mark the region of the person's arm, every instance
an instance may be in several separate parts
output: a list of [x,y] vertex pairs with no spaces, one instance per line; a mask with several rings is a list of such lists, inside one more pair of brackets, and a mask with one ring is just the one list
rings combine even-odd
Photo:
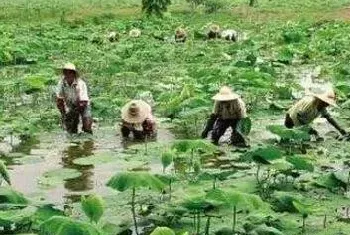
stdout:
[[340,127],[340,126],[334,118],[328,113],[326,109],[322,110],[321,113],[322,117],[326,118],[329,123],[343,135],[346,135],[347,133],[344,129]]
[[56,105],[61,114],[64,115],[66,114],[65,106],[64,95],[63,86],[63,82],[62,80],[58,83],[56,91]]
[[78,106],[79,111],[83,111],[87,106],[89,102],[88,90],[85,82],[81,80],[79,83],[78,97],[79,97],[77,106]]

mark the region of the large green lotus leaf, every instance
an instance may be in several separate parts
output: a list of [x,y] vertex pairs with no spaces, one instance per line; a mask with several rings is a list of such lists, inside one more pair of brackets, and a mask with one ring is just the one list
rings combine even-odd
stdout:
[[62,169],[58,169],[46,172],[38,179],[38,183],[42,186],[47,187],[54,187],[58,185],[63,183],[65,180],[72,179],[79,177],[83,174],[82,173],[75,169],[65,168],[60,168]]
[[287,156],[285,160],[294,165],[294,169],[299,170],[303,170],[307,171],[312,172],[314,171],[314,167],[312,163],[308,162],[306,158],[302,156],[295,155],[293,156]]
[[103,199],[100,196],[96,195],[91,195],[87,197],[83,196],[82,197],[81,204],[84,212],[90,219],[90,220],[96,222],[94,223],[98,223],[104,212],[105,203]]
[[337,171],[333,173],[336,179],[337,179],[345,184],[349,184],[350,182],[350,171],[348,170],[341,170]]
[[55,216],[46,221],[40,226],[40,230],[39,235],[103,235],[104,233],[97,228],[92,225],[88,223],[83,222],[66,217],[59,216]]
[[192,195],[185,199],[181,204],[181,206],[191,211],[205,210],[212,207],[215,203],[217,205],[222,204],[220,201],[220,203],[213,201],[207,200],[204,194],[200,194],[196,195]]
[[35,229],[39,228],[39,227],[41,224],[42,223],[54,216],[64,216],[64,212],[58,209],[54,208],[54,206],[49,204],[45,204],[47,205],[43,205],[38,208],[34,216],[33,217],[34,222],[33,226]]
[[24,197],[24,195],[14,190],[10,187],[0,187],[0,204],[5,204],[24,205],[28,205],[29,201]]
[[315,184],[318,186],[326,188],[330,190],[332,190],[338,188],[346,188],[347,184],[336,178],[334,174],[332,173],[328,173],[330,174],[322,175],[316,179]]
[[299,201],[293,201],[293,204],[294,206],[300,214],[302,214],[303,217],[306,217],[312,213],[313,211],[312,207],[309,205],[307,205]]
[[307,131],[307,129],[306,127],[297,129],[289,129],[283,126],[279,125],[271,125],[266,128],[271,132],[277,135],[282,139],[286,140],[303,141],[308,141],[310,140],[310,136]]
[[238,123],[236,129],[238,132],[246,136],[249,135],[250,131],[251,131],[252,123],[251,119],[248,116],[247,118],[241,119]]
[[31,219],[34,215],[37,209],[36,207],[32,206],[28,206],[23,209],[5,210],[1,210],[0,213],[0,227],[8,227],[12,225],[12,224],[19,225],[27,224],[31,222]]
[[299,195],[293,194],[294,193],[282,192],[275,192],[272,197],[273,197],[273,201],[272,204],[275,211],[280,212],[288,212],[293,213],[297,212],[297,210],[293,204],[293,201],[301,201],[302,199],[303,198]]
[[150,234],[153,235],[175,235],[175,232],[171,229],[167,227],[158,227]]
[[243,156],[243,160],[252,160],[258,163],[265,164],[269,164],[272,162],[271,161],[279,159],[282,157],[282,154],[280,150],[273,146],[267,146],[263,147],[260,147],[256,149],[252,150],[248,152]]
[[[0,174],[3,179],[10,185],[11,185],[10,177],[8,173],[7,167],[5,166],[4,162],[0,160]],[[1,185],[1,180],[0,183]]]
[[113,162],[118,161],[120,160],[121,156],[118,156],[112,153],[100,153],[94,155],[82,158],[75,159],[73,162],[74,164],[81,165],[99,165]]
[[114,176],[107,182],[107,186],[108,186],[119,191],[124,191],[128,189],[139,188],[144,187],[156,190],[162,190],[165,186],[163,182],[160,179],[153,175],[149,173],[145,172],[124,172],[117,174]]
[[173,149],[174,149],[178,152],[186,152],[194,150],[198,150],[200,149],[205,152],[212,152],[217,150],[217,147],[211,143],[205,140],[197,139],[199,140],[177,140],[173,143],[172,148]]
[[285,234],[276,228],[267,226],[268,225],[263,224],[258,226],[247,234],[252,235],[283,235]]

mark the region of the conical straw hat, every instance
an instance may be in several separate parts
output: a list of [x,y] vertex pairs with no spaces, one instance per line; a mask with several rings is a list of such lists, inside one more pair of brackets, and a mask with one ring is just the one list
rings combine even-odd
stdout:
[[73,63],[66,63],[62,68],[62,70],[71,70],[77,72],[76,67]]
[[317,98],[328,104],[333,106],[337,106],[336,101],[336,97],[335,93],[333,89],[330,89],[322,93],[313,93],[312,95]]
[[220,90],[212,99],[218,101],[225,101],[234,100],[239,98],[239,95],[231,91],[233,90],[227,86],[223,86]]
[[124,121],[130,123],[142,123],[146,118],[150,116],[151,112],[151,107],[145,102],[141,100],[132,100],[122,107],[121,112],[121,116]]

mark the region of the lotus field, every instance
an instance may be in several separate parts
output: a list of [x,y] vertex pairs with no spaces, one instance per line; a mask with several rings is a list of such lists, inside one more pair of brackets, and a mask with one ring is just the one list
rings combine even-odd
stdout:
[[[0,234],[63,235],[343,235],[350,235],[350,135],[340,135],[325,118],[317,118],[309,125],[288,129],[285,125],[286,114],[290,107],[305,96],[310,88],[323,85],[334,88],[337,105],[327,108],[328,112],[347,133],[350,129],[350,0],[126,0],[0,0]],[[70,135],[59,126],[64,126],[56,106],[56,89],[62,75],[62,65],[68,62],[74,63],[87,85],[90,98],[93,135],[82,133]],[[247,115],[238,122],[235,129],[229,128],[217,144],[201,136],[214,105],[213,97],[224,86],[229,86],[245,103]],[[157,123],[157,138],[138,141],[125,141],[120,132],[122,108],[130,99],[147,96]],[[243,147],[232,146],[231,133],[239,133],[248,145]],[[317,138],[311,133],[315,129],[320,134]],[[212,30],[214,26],[219,30],[217,36]]]

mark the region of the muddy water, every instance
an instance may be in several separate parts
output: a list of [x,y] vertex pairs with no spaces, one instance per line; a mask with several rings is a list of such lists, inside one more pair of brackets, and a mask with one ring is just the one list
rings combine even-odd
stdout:
[[[120,136],[116,135],[115,129],[110,127],[101,127],[95,131],[93,138],[87,139],[75,139],[69,138],[66,134],[61,131],[41,134],[36,141],[32,141],[21,145],[13,150],[24,153],[22,157],[18,153],[15,159],[6,159],[9,165],[9,171],[13,186],[17,190],[32,198],[39,200],[44,200],[51,203],[60,204],[67,202],[67,199],[75,201],[83,194],[87,194],[92,191],[105,196],[111,192],[105,185],[109,178],[116,173],[116,166],[111,163],[103,164],[95,166],[92,165],[86,166],[77,165],[72,162],[76,159],[81,158],[108,151],[121,151],[125,146],[121,141]],[[62,183],[52,188],[43,188],[38,183],[38,179],[46,172],[60,168],[77,169],[82,175],[76,178],[66,180]],[[166,129],[159,129],[157,141],[164,143],[172,141],[175,137]],[[28,156],[38,160],[27,162],[21,165],[16,163],[16,158],[24,157]],[[151,162],[150,169],[161,169],[161,166],[153,166]]]

